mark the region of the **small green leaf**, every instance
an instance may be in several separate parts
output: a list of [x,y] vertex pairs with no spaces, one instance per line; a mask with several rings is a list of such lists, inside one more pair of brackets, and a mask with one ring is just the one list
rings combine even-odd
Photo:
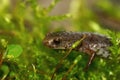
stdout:
[[82,35],[84,36],[79,40],[75,42],[72,46],[72,50],[73,49],[79,45],[86,37],[86,35]]
[[3,47],[6,48],[7,46],[8,41],[4,40],[6,39],[2,39],[0,40]]
[[13,45],[8,45],[7,48],[7,58],[15,58],[19,56],[21,55],[19,54],[21,54],[23,50],[21,46],[16,44],[11,44]]

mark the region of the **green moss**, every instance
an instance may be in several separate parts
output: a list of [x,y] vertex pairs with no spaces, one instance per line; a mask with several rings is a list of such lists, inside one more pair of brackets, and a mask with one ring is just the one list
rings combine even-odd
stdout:
[[[120,65],[119,67],[120,61],[120,32],[115,32],[101,28],[101,27],[98,22],[94,20],[94,14],[84,7],[83,8],[81,13],[85,13],[84,16],[78,15],[80,13],[72,15],[70,14],[72,13],[68,13],[61,15],[50,16],[49,14],[54,8],[61,0],[53,0],[49,6],[48,7],[44,7],[38,4],[37,0],[27,0],[23,1],[19,0],[20,1],[15,1],[15,3],[14,7],[11,7],[10,2],[7,2],[7,7],[6,5],[1,7],[0,16],[0,46],[0,62],[1,60],[0,64],[0,79],[5,79],[14,80],[12,79],[19,80],[50,80],[56,66],[65,54],[67,52],[63,51],[59,51],[47,48],[42,43],[42,41],[44,37],[49,30],[51,22],[56,21],[62,21],[65,19],[71,19],[75,30],[78,31],[91,31],[96,32],[107,35],[107,36],[111,37],[111,41],[113,42],[113,46],[110,49],[112,53],[110,59],[104,59],[97,57],[95,59],[89,68],[88,72],[84,72],[83,70],[88,60],[89,56],[83,53],[75,52],[77,51],[72,51],[68,56],[63,62],[61,67],[60,67],[56,73],[56,80],[61,80],[61,79],[65,74],[67,72],[71,65],[76,64],[69,73],[66,77],[69,80],[119,80],[120,78],[119,73],[120,75]],[[23,52],[18,56],[15,58],[11,58],[9,59],[6,57],[3,59],[2,55],[6,53],[7,49],[6,50],[6,46],[11,45],[13,45],[16,44],[23,48]],[[73,17],[74,15],[77,16],[77,20]],[[14,52],[13,50],[18,48],[14,46],[14,49],[11,51]],[[2,42],[4,39],[7,43]],[[109,12],[112,11],[110,8]],[[88,26],[89,27],[84,27],[84,26]],[[109,9],[109,7],[106,8]]]

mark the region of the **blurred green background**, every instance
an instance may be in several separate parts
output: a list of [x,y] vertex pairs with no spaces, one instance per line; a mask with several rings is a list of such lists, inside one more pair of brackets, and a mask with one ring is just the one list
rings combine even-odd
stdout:
[[[93,32],[103,34],[108,36],[112,38],[113,46],[111,47],[112,55],[110,60],[108,59],[103,59],[99,58],[99,57],[95,59],[87,72],[85,72],[82,70],[85,66],[88,60],[89,55],[88,57],[86,54],[80,54],[80,52],[72,51],[70,55],[67,57],[63,63],[62,67],[57,71],[56,76],[56,80],[60,80],[67,71],[68,70],[70,65],[72,65],[73,61],[79,59],[76,57],[80,56],[79,61],[73,69],[67,76],[67,80],[119,80],[120,78],[119,73],[120,75],[120,31],[120,1],[118,0],[0,0],[0,79],[3,80],[50,80],[52,73],[53,73],[56,66],[60,60],[65,54],[65,52],[63,51],[57,51],[46,47],[42,44],[42,40],[48,32],[62,31],[61,30],[77,32]],[[7,53],[8,45],[13,45],[16,44],[22,47],[23,51],[20,55],[14,58],[9,58],[5,56],[3,57],[4,54]],[[16,46],[15,46],[14,50],[18,48],[18,52],[21,50]],[[14,55],[13,53],[13,56],[19,53],[14,53],[16,54]]]

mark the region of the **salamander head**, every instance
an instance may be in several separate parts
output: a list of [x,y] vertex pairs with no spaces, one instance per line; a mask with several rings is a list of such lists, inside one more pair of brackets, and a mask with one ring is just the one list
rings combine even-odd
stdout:
[[66,32],[62,31],[60,32],[48,33],[45,37],[43,41],[43,44],[47,46],[48,47],[55,49],[69,49],[76,40],[78,38],[73,38],[70,32]]

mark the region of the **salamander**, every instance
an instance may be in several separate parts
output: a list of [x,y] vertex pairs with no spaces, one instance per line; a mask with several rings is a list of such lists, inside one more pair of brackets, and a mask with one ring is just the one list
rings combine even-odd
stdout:
[[84,35],[87,36],[83,39],[79,45],[72,50],[74,50],[85,53],[91,56],[90,57],[90,58],[88,63],[86,67],[87,68],[88,68],[95,56],[95,55],[100,56],[104,58],[108,58],[109,57],[111,53],[109,49],[110,46],[112,46],[112,42],[111,42],[110,38],[107,37],[103,35],[95,33],[89,32],[75,32],[67,31],[69,32],[65,31],[60,31],[58,32],[54,32],[48,33],[45,37],[43,41],[43,44],[48,47],[54,49],[60,49],[69,50],[75,42],[81,40]]

